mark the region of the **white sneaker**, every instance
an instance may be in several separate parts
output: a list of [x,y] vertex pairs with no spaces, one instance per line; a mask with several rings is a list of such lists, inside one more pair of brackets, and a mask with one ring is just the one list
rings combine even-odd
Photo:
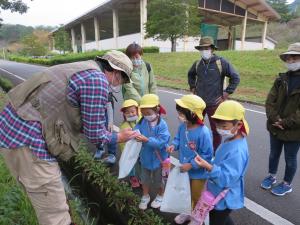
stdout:
[[141,199],[141,203],[140,201],[139,208],[142,210],[146,210],[148,205],[150,201],[150,196],[149,195],[145,195],[147,196],[143,196]]
[[162,202],[163,196],[157,195],[155,199],[153,201],[152,200],[151,207],[156,209],[159,208],[160,208]]
[[174,220],[177,224],[182,224],[186,222],[191,220],[191,219],[190,215],[184,214],[180,214],[176,216]]

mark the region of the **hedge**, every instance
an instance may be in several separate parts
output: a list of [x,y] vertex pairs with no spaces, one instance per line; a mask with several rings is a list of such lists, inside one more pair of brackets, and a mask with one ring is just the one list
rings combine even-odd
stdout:
[[[103,55],[108,51],[89,51],[91,52],[79,53],[73,53],[62,55],[52,56],[54,57],[48,58],[37,58],[27,57],[16,55],[11,55],[7,58],[12,61],[28,63],[45,65],[50,66],[56,65],[58,64],[69,63],[73,62],[89,60],[93,59],[97,56],[101,56]],[[152,47],[147,47],[143,48],[144,53],[157,53],[159,52],[159,48],[154,46]],[[125,52],[125,49],[119,49],[120,51]]]

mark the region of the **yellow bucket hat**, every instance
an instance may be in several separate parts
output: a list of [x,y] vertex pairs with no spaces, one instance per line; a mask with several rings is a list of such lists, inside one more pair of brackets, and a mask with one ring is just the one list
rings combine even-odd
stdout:
[[166,112],[164,108],[160,105],[159,97],[157,95],[153,94],[147,94],[143,96],[140,101],[140,106],[141,110],[143,108],[153,108],[157,106],[161,107],[160,108],[160,113],[162,114],[166,114]]
[[230,100],[226,100],[228,101],[225,101],[220,104],[212,117],[212,118],[222,120],[229,121],[236,120],[240,120],[243,122],[244,128],[244,130],[248,136],[249,132],[249,126],[246,120],[245,119],[245,109],[241,104],[236,101]]
[[189,94],[189,95],[185,95],[181,98],[179,99],[175,99],[176,104],[186,109],[187,109],[196,114],[199,119],[203,120],[203,112],[206,106],[206,104],[200,96]]
[[126,108],[133,106],[138,107],[138,104],[135,100],[131,99],[127,99],[129,100],[125,100],[122,105],[121,111],[122,111]]

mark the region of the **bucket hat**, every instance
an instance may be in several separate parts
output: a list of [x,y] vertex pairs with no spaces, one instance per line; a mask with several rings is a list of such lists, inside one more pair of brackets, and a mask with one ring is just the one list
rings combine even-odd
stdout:
[[214,43],[214,41],[212,37],[208,36],[205,36],[201,38],[198,46],[195,46],[195,49],[200,50],[204,47],[211,47],[215,49],[217,49],[217,47]]
[[281,60],[286,61],[286,57],[289,55],[300,55],[300,43],[298,42],[299,43],[294,43],[290,45],[289,46],[287,51],[281,54],[280,55]]

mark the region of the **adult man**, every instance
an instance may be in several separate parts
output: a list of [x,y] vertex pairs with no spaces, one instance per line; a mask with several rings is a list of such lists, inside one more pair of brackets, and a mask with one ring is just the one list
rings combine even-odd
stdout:
[[[261,187],[265,189],[271,189],[272,193],[278,196],[282,196],[292,191],[292,187],[291,184],[297,169],[297,155],[300,145],[300,43],[294,43],[289,46],[288,51],[280,55],[280,59],[284,61],[288,70],[286,73],[281,73],[274,83],[268,95],[266,102],[267,128],[270,133],[270,145],[269,166],[268,170],[269,174],[261,183]],[[277,185],[272,187],[272,185],[276,183],[276,175],[283,146],[286,166],[283,181]]]
[[[235,90],[240,80],[239,75],[236,71],[231,64],[224,59],[214,54],[214,52],[217,48],[212,38],[207,36],[201,38],[199,46],[194,47],[201,52],[201,59],[194,62],[188,73],[188,81],[190,88],[191,92],[199,96],[204,100],[206,104],[206,108],[203,113],[203,115],[207,114],[209,119],[213,135],[213,142],[214,150],[216,150],[222,140],[216,129],[215,122],[211,117],[220,103],[228,98],[229,94],[232,94]],[[229,83],[227,87],[223,86],[225,77],[229,77]]]
[[132,63],[126,55],[117,51],[110,51],[102,57],[97,57],[96,61],[89,61],[58,65],[50,67],[41,73],[33,76],[29,79],[10,91],[8,95],[9,102],[0,115],[0,152],[3,156],[9,169],[14,177],[21,183],[28,195],[36,212],[38,220],[41,225],[72,225],[61,177],[61,173],[56,158],[68,160],[77,149],[82,133],[94,144],[124,142],[134,135],[133,131],[128,130],[118,133],[111,133],[105,129],[105,109],[108,99],[108,88],[120,85],[125,82],[129,82],[132,69]]

